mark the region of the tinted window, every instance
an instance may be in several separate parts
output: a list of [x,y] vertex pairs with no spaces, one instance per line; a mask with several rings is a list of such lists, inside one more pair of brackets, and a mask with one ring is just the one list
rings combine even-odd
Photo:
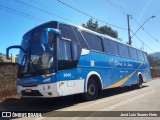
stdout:
[[71,41],[60,39],[59,42],[59,55],[58,66],[58,70],[64,70],[74,68],[78,67],[77,66],[81,51],[81,48],[78,43],[71,43]]
[[144,59],[143,52],[138,50],[137,49],[138,58],[140,61],[144,61]]
[[118,55],[118,51],[116,42],[106,39],[104,39],[103,42],[104,49],[105,53],[106,53],[114,55]]
[[74,32],[75,30],[76,35],[78,38],[80,44],[82,48],[89,49],[81,34],[79,30],[78,29],[74,27]]
[[78,60],[80,56],[81,50],[80,46],[78,45],[80,44],[77,44],[73,43],[72,46],[72,48],[73,60]]
[[61,33],[60,38],[64,37],[65,38],[71,39],[72,42],[74,42],[78,43],[77,36],[76,38],[75,32],[74,32],[72,27],[68,25],[62,24],[60,24],[59,28],[61,31]]
[[129,47],[129,52],[131,60],[132,59],[136,59],[137,61],[138,58],[136,49]]
[[147,61],[148,61],[147,54],[148,53],[144,53],[144,60]]
[[59,52],[59,59],[62,60],[71,60],[71,45],[69,41],[63,40],[59,40],[59,49],[60,47]]
[[123,57],[129,58],[129,56],[128,47],[125,45],[118,43],[118,47],[120,56]]
[[93,34],[92,34],[82,31],[82,33],[85,39],[89,46],[92,50],[99,51],[103,52],[102,43],[102,42],[101,38]]

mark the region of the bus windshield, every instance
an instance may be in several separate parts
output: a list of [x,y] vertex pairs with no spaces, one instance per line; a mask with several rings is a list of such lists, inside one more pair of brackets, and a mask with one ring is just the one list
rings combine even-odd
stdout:
[[19,59],[20,68],[19,71],[19,77],[33,76],[49,74],[53,72],[54,72],[54,57],[53,59],[54,51],[54,33],[49,33],[48,38],[49,43],[44,45],[43,43],[42,45],[42,33],[43,29],[39,29],[32,31],[26,34],[23,38],[21,45],[26,51],[26,53],[24,53],[21,51],[20,50]]

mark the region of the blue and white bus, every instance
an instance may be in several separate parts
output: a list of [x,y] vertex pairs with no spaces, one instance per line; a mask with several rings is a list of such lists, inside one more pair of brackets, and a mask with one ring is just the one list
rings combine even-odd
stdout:
[[147,53],[122,43],[115,39],[108,36],[97,33],[87,29],[80,26],[76,26],[67,24],[60,22],[55,21],[51,21],[34,28],[26,33],[23,37],[22,42],[20,46],[11,46],[7,48],[7,58],[9,58],[9,50],[13,48],[20,48],[19,59],[19,68],[18,73],[17,88],[19,96],[24,97],[55,97],[71,95],[76,94],[83,93],[87,101],[88,100],[93,100],[97,98],[101,90],[111,88],[134,85],[141,88],[143,83],[151,80],[150,66],[147,57]]

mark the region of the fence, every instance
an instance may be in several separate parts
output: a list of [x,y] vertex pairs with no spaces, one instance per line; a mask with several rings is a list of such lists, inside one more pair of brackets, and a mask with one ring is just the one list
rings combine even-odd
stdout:
[[17,76],[18,64],[14,63],[0,63],[0,98],[12,96],[17,94],[16,82]]
[[155,78],[160,77],[160,69],[151,69],[151,74],[152,78]]

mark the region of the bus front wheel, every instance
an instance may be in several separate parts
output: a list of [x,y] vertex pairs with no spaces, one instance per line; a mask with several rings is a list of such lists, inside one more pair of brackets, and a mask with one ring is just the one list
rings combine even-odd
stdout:
[[98,97],[99,93],[99,90],[97,82],[93,79],[89,79],[87,86],[87,91],[88,92],[84,93],[84,96],[85,100],[89,101],[94,100]]

